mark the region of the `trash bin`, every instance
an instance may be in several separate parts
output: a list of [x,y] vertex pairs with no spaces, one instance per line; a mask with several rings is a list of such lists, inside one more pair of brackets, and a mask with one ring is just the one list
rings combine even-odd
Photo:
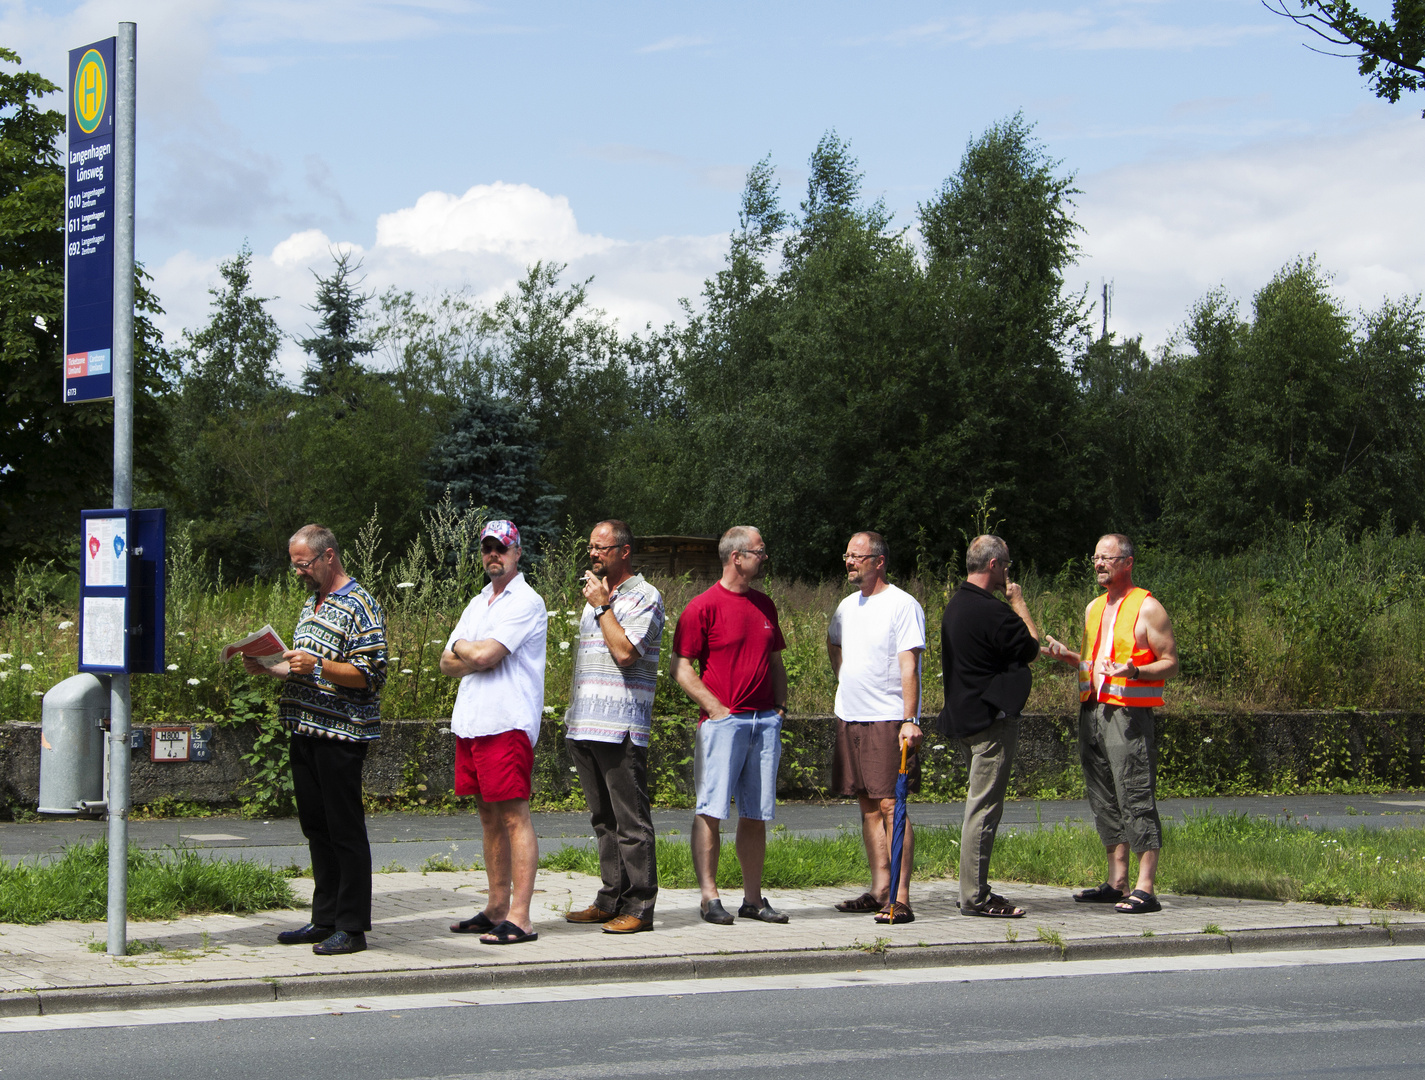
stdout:
[[54,815],[74,815],[102,807],[104,796],[104,756],[105,734],[103,723],[110,711],[110,678],[82,672],[62,681],[49,690],[43,697],[40,769],[39,813]]

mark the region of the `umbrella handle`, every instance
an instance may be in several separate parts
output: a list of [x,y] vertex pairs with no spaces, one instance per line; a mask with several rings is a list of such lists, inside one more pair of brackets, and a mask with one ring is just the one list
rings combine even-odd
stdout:
[[907,774],[907,763],[908,741],[902,741],[901,746],[901,759],[899,771],[900,776]]

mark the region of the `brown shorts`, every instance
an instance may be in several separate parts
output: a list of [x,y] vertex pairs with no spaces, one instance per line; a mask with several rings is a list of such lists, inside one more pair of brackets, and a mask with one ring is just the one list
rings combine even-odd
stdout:
[[[878,799],[893,798],[900,766],[899,730],[903,721],[847,722],[838,718],[836,740],[832,766],[832,793],[842,796],[860,796]],[[911,792],[919,792],[921,771],[918,752],[912,750],[906,758]]]

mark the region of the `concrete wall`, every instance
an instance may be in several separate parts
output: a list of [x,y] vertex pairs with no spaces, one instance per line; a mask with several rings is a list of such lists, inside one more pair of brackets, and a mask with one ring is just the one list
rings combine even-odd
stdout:
[[[1160,775],[1209,790],[1270,785],[1285,778],[1327,784],[1334,778],[1371,779],[1395,788],[1422,786],[1425,713],[1317,712],[1160,716]],[[149,760],[147,727],[142,725],[145,749],[132,751],[132,791],[135,804],[149,803],[164,796],[215,805],[235,805],[252,770],[242,759],[258,733],[252,724],[216,728],[211,761],[203,763],[156,763]],[[451,788],[455,741],[445,720],[383,722],[383,737],[371,747],[365,772],[366,790],[376,796],[391,796],[425,783],[427,797],[437,798]],[[1024,718],[1015,769],[1017,787],[1023,791],[1077,769],[1074,716],[1032,715]],[[802,796],[828,786],[834,721],[825,717],[795,717],[788,721],[778,790],[786,797]],[[0,723],[0,808],[38,805],[40,729],[39,724]],[[691,795],[692,723],[660,718],[650,756],[655,788],[665,795]],[[577,790],[557,724],[545,724],[536,760],[536,791],[555,797]],[[955,746],[926,731],[931,744],[947,743],[942,755],[954,770]]]

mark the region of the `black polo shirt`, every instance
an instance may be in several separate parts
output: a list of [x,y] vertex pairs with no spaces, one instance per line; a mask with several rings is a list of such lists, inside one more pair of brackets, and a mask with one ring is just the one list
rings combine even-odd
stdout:
[[964,739],[991,726],[999,712],[980,698],[994,677],[1016,663],[1028,665],[1039,655],[1039,643],[1011,607],[987,591],[966,581],[952,594],[942,617],[942,668],[945,703],[937,728],[944,734]]

